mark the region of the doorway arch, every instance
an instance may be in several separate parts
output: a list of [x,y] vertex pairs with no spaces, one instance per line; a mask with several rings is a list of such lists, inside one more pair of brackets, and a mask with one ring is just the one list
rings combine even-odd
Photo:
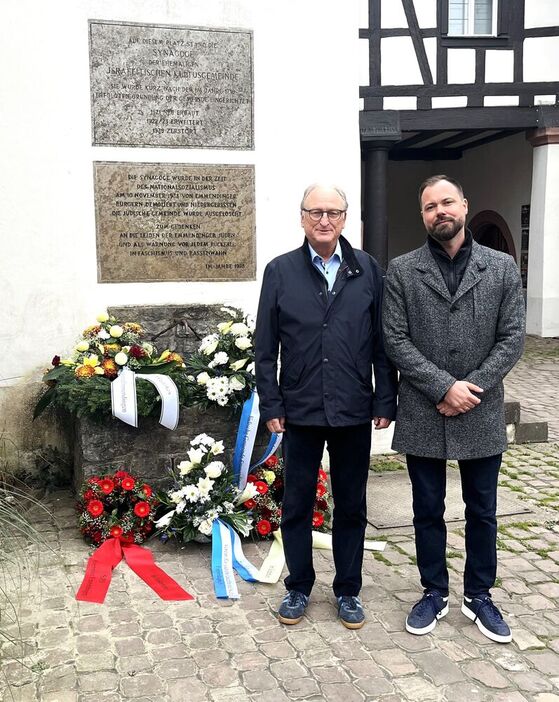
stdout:
[[468,227],[472,230],[473,237],[477,242],[490,248],[510,254],[517,263],[516,248],[509,228],[505,220],[496,211],[486,210],[476,214],[469,223]]

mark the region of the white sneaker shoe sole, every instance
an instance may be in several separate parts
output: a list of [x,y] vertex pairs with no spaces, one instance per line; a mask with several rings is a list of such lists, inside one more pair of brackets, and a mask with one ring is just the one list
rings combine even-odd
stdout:
[[512,639],[512,633],[505,636],[497,634],[487,629],[475,614],[464,604],[462,604],[461,610],[464,615],[476,624],[479,630],[488,638],[499,643],[510,643]]
[[426,627],[420,629],[412,627],[408,623],[408,619],[406,619],[405,627],[408,632],[415,635],[422,635],[426,634],[430,632],[436,627],[437,621],[447,615],[449,611],[449,606],[447,602],[442,610],[438,613],[433,621]]

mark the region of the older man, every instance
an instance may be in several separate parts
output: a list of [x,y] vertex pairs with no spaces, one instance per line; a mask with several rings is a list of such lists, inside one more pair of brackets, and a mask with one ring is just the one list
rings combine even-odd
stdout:
[[[336,573],[333,584],[340,619],[347,628],[360,628],[364,622],[364,612],[359,598],[366,517],[366,487],[370,456],[371,418],[378,429],[387,427],[396,413],[396,373],[384,354],[381,327],[383,272],[371,256],[353,248],[341,234],[346,222],[347,198],[340,188],[315,184],[306,189],[301,204],[301,225],[306,235],[302,247],[273,259],[265,268],[256,327],[256,376],[261,416],[270,431],[284,432],[285,484],[281,527],[289,576],[284,580],[288,591],[279,609],[279,621],[294,625],[302,619],[315,579],[312,558],[312,520],[319,465],[326,442],[330,457],[330,473],[334,503],[332,538]],[[278,351],[281,355],[281,368],[278,382]],[[374,365],[375,389],[371,385]]]
[[386,351],[401,373],[399,401],[393,448],[406,454],[412,489],[417,559],[424,595],[407,616],[406,631],[419,635],[428,633],[448,611],[449,574],[446,565],[446,529],[444,519],[447,459],[458,459],[466,517],[465,536],[466,555],[462,611],[489,639],[505,643],[511,640],[511,631],[489,595],[496,576],[496,504],[498,475],[506,439],[502,380],[522,354],[524,335],[524,304],[519,273],[512,256],[478,245],[464,225],[469,206],[458,181],[440,174],[424,181],[419,190],[421,213],[428,237],[423,247],[392,260],[388,268],[384,306],[384,328]]

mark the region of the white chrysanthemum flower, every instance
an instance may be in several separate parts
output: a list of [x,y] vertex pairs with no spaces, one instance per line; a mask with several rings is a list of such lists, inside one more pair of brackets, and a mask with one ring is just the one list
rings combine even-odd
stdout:
[[224,444],[222,440],[220,441],[215,441],[212,445],[210,449],[210,453],[213,455],[218,455],[224,452]]
[[231,325],[231,333],[236,336],[245,336],[249,333],[249,329],[247,325],[242,322],[237,322]]
[[204,469],[207,477],[214,479],[219,477],[225,469],[225,465],[220,461],[213,461],[208,464]]
[[200,448],[196,449],[192,448],[187,451],[187,453],[190,461],[194,464],[199,464],[202,460],[205,455],[206,451]]
[[244,350],[248,349],[252,346],[252,342],[251,341],[248,337],[244,336],[240,336],[235,339],[235,344],[239,349]]
[[212,387],[208,387],[206,393],[209,400],[213,401],[217,401],[217,399],[222,396],[221,395],[216,389]]
[[217,352],[211,362],[208,363],[208,367],[213,368],[220,365],[225,365],[229,359],[228,355],[224,352]]
[[187,500],[192,503],[197,502],[200,496],[200,492],[197,486],[193,485],[188,485],[183,489],[184,495],[185,500]]
[[219,406],[226,406],[228,403],[228,398],[227,396],[219,395],[221,396],[217,397],[216,401]]
[[128,357],[124,352],[120,351],[115,355],[114,359],[115,363],[121,366],[125,366],[128,361]]
[[110,336],[114,338],[120,338],[122,335],[124,331],[122,327],[118,325],[114,325],[110,327],[109,332]]
[[209,510],[205,513],[205,519],[207,520],[211,520],[212,522],[219,516],[219,512],[218,509],[214,508]]
[[176,508],[175,510],[177,514],[179,514],[183,512],[186,507],[186,503],[183,499],[182,501],[178,503]]
[[98,332],[97,336],[99,339],[106,340],[111,338],[110,334],[104,329],[102,329]]
[[182,496],[182,491],[174,491],[168,494],[168,495],[172,502],[176,503],[177,504],[182,500],[183,494]]

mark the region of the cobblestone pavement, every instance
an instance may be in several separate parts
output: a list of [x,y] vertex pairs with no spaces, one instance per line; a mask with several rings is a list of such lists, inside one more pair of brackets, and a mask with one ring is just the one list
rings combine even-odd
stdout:
[[[513,629],[513,643],[504,646],[487,640],[459,611],[464,550],[463,523],[449,525],[449,563],[451,574],[451,610],[431,634],[417,638],[404,632],[404,616],[421,594],[415,566],[413,537],[409,529],[370,532],[372,537],[388,541],[384,552],[365,553],[363,598],[368,621],[361,631],[348,631],[337,621],[331,592],[332,560],[330,552],[314,552],[318,579],[305,620],[293,628],[279,625],[274,614],[284,586],[240,583],[241,599],[235,602],[219,601],[213,596],[210,572],[210,546],[193,544],[183,547],[151,543],[157,563],[196,596],[195,602],[163,603],[123,564],[118,565],[104,606],[77,602],[74,598],[89,552],[76,529],[71,494],[55,492],[47,501],[56,521],[44,512],[34,518],[51,549],[42,549],[37,565],[32,549],[23,547],[28,556],[24,572],[13,574],[12,592],[20,592],[19,629],[13,624],[8,632],[25,640],[24,649],[18,644],[3,643],[0,695],[4,701],[83,702],[106,700],[248,702],[302,700],[334,702],[439,700],[514,702],[559,700],[559,443],[513,447],[505,456],[500,483],[530,504],[533,513],[501,520],[499,530],[499,577],[493,595]],[[530,341],[526,356],[507,383],[507,395],[515,394],[531,413],[559,424],[554,402],[559,390],[559,343]],[[248,542],[244,550],[252,561],[259,565],[269,546]],[[13,614],[2,606],[0,612],[2,629]]]

